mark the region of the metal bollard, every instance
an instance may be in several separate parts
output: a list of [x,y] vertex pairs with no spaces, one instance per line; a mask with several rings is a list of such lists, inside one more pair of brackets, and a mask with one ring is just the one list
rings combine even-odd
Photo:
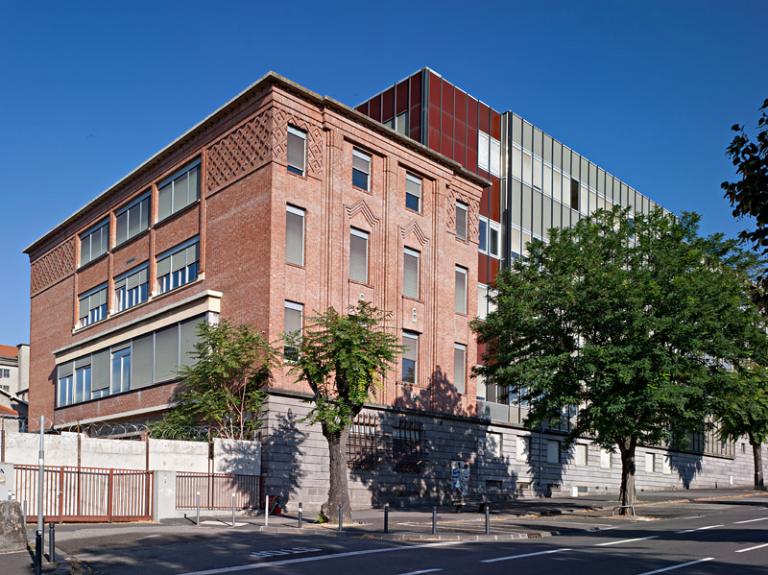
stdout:
[[234,492],[231,496],[232,504],[231,502],[232,512],[232,520],[231,527],[235,528],[235,495]]
[[35,541],[34,564],[34,571],[35,575],[42,575],[42,533],[40,530],[36,530],[35,535]]
[[388,503],[384,505],[384,533],[387,534],[389,533],[389,505]]
[[55,523],[49,523],[49,533],[48,546],[49,544],[48,558],[49,562],[56,562],[55,537]]
[[338,523],[337,532],[340,533],[342,532],[343,524],[343,508],[341,504],[339,504],[338,507]]
[[432,511],[432,535],[436,535],[437,533],[437,507],[435,506]]
[[303,516],[303,509],[302,502],[299,502],[298,507],[298,528],[302,528]]
[[490,527],[490,506],[487,502],[485,505],[485,535],[490,535],[491,532]]
[[264,523],[264,527],[268,527],[269,523],[269,497],[267,494],[265,497],[265,512]]
[[198,490],[196,493],[196,526],[200,526],[200,493]]

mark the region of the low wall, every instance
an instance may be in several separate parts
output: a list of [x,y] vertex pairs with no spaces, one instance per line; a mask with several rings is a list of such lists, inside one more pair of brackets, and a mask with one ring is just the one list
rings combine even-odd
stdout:
[[[259,442],[215,439],[213,446],[213,461],[209,460],[209,445],[205,442],[153,439],[146,441],[91,438],[81,434],[78,442],[78,434],[65,432],[60,435],[45,435],[45,464],[59,466],[78,466],[78,454],[81,467],[89,467],[165,471],[177,471],[231,473],[261,475],[261,451]],[[0,439],[3,443],[0,453],[4,453],[4,461],[16,464],[36,465],[38,461],[39,434],[5,431]]]

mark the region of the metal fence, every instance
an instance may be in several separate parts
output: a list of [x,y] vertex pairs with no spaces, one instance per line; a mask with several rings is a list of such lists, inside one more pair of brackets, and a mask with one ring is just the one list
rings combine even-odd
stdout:
[[[147,471],[81,467],[44,467],[43,494],[43,513],[47,521],[64,522],[119,522],[149,520],[152,516],[153,473]],[[38,479],[38,467],[31,465],[15,465],[16,497],[18,501],[26,502],[27,521],[34,521],[37,515]]]
[[204,509],[231,509],[234,505],[235,509],[254,509],[259,507],[259,496],[260,476],[253,475],[214,473],[176,472],[176,509],[194,509],[198,503],[198,493],[200,507]]

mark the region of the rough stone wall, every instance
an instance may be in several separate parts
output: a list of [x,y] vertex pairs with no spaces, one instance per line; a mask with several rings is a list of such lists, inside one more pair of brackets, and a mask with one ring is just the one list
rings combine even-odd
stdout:
[[[380,462],[371,469],[350,469],[348,476],[353,507],[360,508],[390,504],[394,506],[422,505],[450,499],[451,460],[470,463],[470,491],[476,493],[486,492],[490,497],[513,498],[521,485],[526,487],[519,495],[525,497],[571,494],[573,488],[581,488],[581,493],[618,493],[621,469],[618,453],[612,454],[610,469],[601,468],[600,447],[585,441],[579,441],[588,447],[588,465],[577,465],[572,451],[560,450],[559,463],[546,463],[546,441],[562,441],[563,435],[533,434],[529,456],[518,458],[518,438],[530,437],[531,433],[522,429],[488,424],[479,420],[420,414],[402,414],[390,409],[365,409],[365,413],[378,420],[382,446]],[[327,445],[317,425],[310,426],[303,420],[311,407],[299,398],[272,394],[268,402],[263,457],[265,493],[289,501],[289,509],[301,501],[308,512],[315,512],[326,499],[328,486],[328,466]],[[739,440],[734,459],[671,452],[669,470],[662,464],[665,450],[637,448],[637,492],[658,490],[739,486],[751,486],[753,473],[752,456],[748,444],[744,454]],[[402,416],[422,426],[422,446],[424,461],[419,473],[399,473],[392,468],[391,443],[393,428]],[[656,454],[654,472],[645,471],[645,452]],[[764,446],[764,459],[768,454],[768,447]]]

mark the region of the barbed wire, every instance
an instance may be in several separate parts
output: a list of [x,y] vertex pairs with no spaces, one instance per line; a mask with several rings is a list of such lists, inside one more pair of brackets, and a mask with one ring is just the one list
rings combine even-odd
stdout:
[[74,424],[58,430],[66,432],[81,433],[93,438],[134,439],[143,439],[148,436],[155,439],[200,441],[208,441],[221,436],[218,429],[208,426],[161,426],[144,423],[106,422],[84,424]]

